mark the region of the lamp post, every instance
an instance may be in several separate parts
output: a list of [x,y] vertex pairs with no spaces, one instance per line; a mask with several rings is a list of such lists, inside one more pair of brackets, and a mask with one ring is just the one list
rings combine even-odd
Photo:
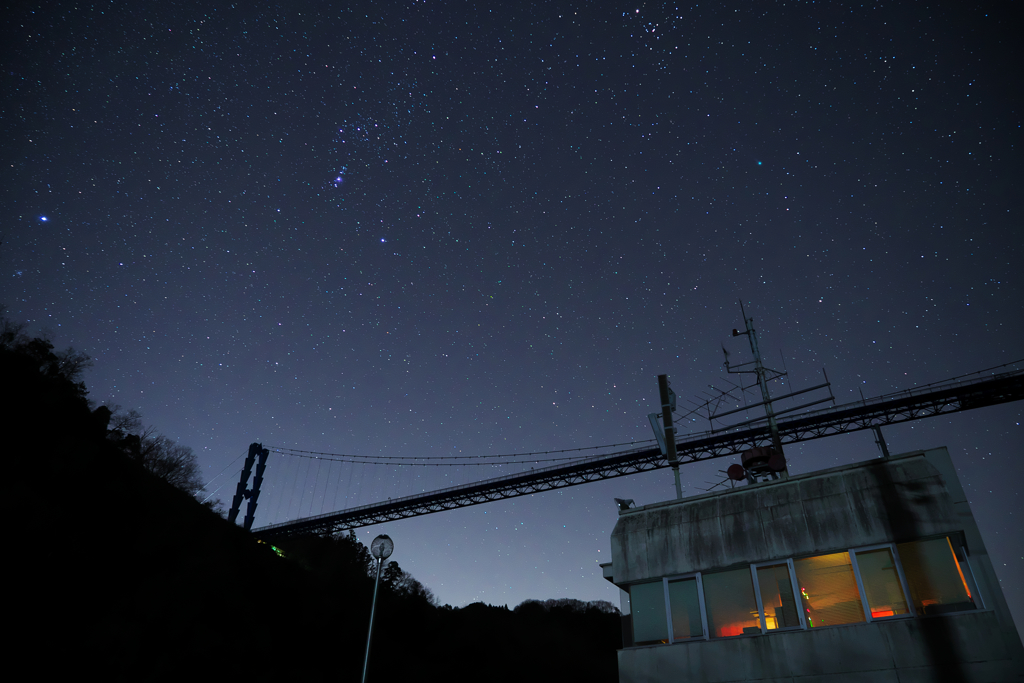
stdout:
[[374,619],[376,602],[382,563],[386,559],[391,555],[394,549],[394,544],[388,535],[379,535],[371,541],[370,550],[371,554],[377,561],[377,569],[369,627],[362,679],[362,683],[366,682]]

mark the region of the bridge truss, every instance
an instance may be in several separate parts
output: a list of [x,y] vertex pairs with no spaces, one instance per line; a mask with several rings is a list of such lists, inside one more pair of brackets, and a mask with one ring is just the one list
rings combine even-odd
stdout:
[[[366,505],[253,529],[254,534],[266,541],[303,536],[336,534],[345,530],[391,521],[638,473],[670,466],[660,449],[645,448],[582,458],[567,463]],[[1014,369],[978,378],[954,380],[806,413],[778,421],[778,432],[783,445],[973,409],[1024,399],[1024,370]],[[771,434],[764,418],[713,431],[701,433],[677,440],[677,457],[682,464],[735,455],[751,448],[771,445]]]

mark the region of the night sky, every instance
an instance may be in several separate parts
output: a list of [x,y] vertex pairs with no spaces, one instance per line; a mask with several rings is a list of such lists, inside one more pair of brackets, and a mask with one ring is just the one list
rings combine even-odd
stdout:
[[[51,3],[9,8],[3,20],[3,174],[0,222],[0,296],[9,317],[95,358],[85,378],[93,401],[141,410],[147,423],[196,451],[213,496],[229,504],[248,444],[362,456],[363,464],[271,454],[256,526],[551,464],[568,453],[521,456],[510,467],[494,456],[644,441],[652,437],[646,415],[659,409],[656,375],[668,372],[682,404],[726,385],[722,346],[735,362],[749,359],[738,300],[755,320],[767,364],[790,371],[775,393],[819,384],[824,367],[838,402],[857,400],[1012,362],[1024,357],[1021,203],[1021,23],[1016,4],[712,3],[708,4],[355,2],[209,7],[207,3]],[[452,606],[566,597],[619,601],[597,565],[608,560],[616,496],[646,504],[673,496],[671,474],[664,470],[362,529],[364,543],[384,530],[396,541],[394,559]],[[948,445],[1019,624],[1024,621],[1023,407],[1019,402],[885,429],[892,453]],[[878,456],[871,434],[857,433],[787,448],[795,474]],[[685,492],[693,495],[721,480],[729,459],[683,468]],[[707,422],[683,420],[683,434],[707,429]]]

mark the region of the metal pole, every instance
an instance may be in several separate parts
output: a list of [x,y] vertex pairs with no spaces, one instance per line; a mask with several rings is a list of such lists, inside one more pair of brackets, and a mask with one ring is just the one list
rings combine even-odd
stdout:
[[876,439],[876,443],[879,447],[882,453],[882,459],[889,459],[890,457],[886,442],[882,434],[880,426],[873,426],[872,429],[874,432]]
[[658,375],[659,391],[662,404],[664,431],[664,438],[666,449],[666,457],[673,471],[677,499],[682,499],[681,485],[679,475],[679,465],[675,433],[675,428],[672,421],[668,380],[667,375]]
[[377,558],[378,563],[371,612],[365,657],[364,658],[364,666],[362,674],[362,683],[366,683],[369,657],[371,644],[373,624],[374,620],[376,601],[383,558]]
[[[769,391],[767,385],[765,369],[762,362],[752,318],[747,318],[740,300],[741,312],[744,318],[746,330],[755,364],[756,377],[760,388],[768,420],[770,433],[774,449],[779,454],[783,453],[782,445]],[[788,479],[788,467],[780,473],[781,478]]]

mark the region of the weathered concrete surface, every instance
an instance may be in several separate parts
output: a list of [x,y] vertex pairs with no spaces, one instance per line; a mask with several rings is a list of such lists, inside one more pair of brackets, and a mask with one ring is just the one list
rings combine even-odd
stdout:
[[[921,454],[917,457],[871,462],[791,478],[787,481],[743,486],[725,492],[639,507],[621,513],[612,534],[612,560],[615,584],[770,560],[906,540],[963,529],[960,516],[937,468]],[[885,498],[897,497],[909,519],[891,520],[885,506]]]
[[981,536],[946,449],[940,448],[825,470],[776,481],[621,511],[611,539],[612,563],[603,567],[604,576],[620,586],[649,579],[946,534],[964,539],[985,610],[960,614],[886,621],[737,638],[623,649],[619,654],[621,682],[658,681],[901,681],[1024,681],[1024,651]]
[[[939,617],[868,623],[742,638],[678,643],[673,645],[630,648],[619,652],[620,683],[652,683],[670,681],[725,683],[736,681],[785,681],[805,683],[816,681],[834,683],[860,681],[977,681],[1019,681],[1022,677],[1006,647],[993,612],[987,611]],[[931,661],[926,640],[920,629],[940,619],[950,626],[960,652],[965,654],[955,678],[946,677],[950,670],[944,663]]]

